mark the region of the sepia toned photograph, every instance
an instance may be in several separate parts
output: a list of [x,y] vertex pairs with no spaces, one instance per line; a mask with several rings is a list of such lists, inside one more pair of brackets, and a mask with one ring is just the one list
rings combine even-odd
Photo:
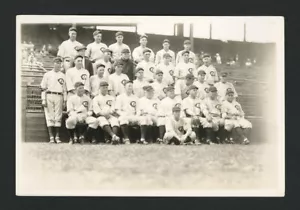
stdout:
[[21,15],[16,17],[17,24],[16,33],[16,195],[21,196],[227,196],[272,196],[281,197],[285,195],[285,178],[284,151],[285,147],[284,126],[284,17],[202,16],[81,16]]

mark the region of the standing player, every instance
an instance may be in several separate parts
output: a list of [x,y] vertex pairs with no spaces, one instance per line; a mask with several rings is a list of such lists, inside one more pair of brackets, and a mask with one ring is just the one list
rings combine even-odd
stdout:
[[130,144],[129,133],[128,125],[138,125],[139,119],[139,117],[135,114],[137,114],[137,110],[138,97],[133,94],[133,85],[131,81],[127,81],[125,85],[125,93],[122,94],[116,97],[116,112],[118,113],[119,117],[119,122],[124,138],[124,143],[126,144]]
[[164,79],[167,81],[168,85],[174,84],[175,80],[174,79],[174,75],[175,67],[171,62],[171,55],[168,53],[164,53],[162,57],[163,57],[163,62],[159,62],[161,63],[157,65],[156,69],[163,71],[164,75]]
[[188,90],[190,86],[194,84],[194,81],[195,79],[193,74],[187,74],[185,78],[185,80],[181,81],[182,80],[178,80],[175,84],[175,93],[176,97],[180,98],[182,100],[188,96]]
[[[99,94],[100,87],[100,83],[103,81],[104,81],[108,82],[108,78],[104,77],[105,65],[101,64],[97,64],[97,74],[90,77],[90,80],[91,94],[90,93],[91,99],[92,99]],[[110,86],[108,89],[110,90]]]
[[135,77],[134,78],[134,73],[136,66],[136,65],[130,57],[130,51],[127,49],[123,49],[121,52],[121,59],[123,63],[123,71],[122,73],[126,74],[129,78],[132,82],[133,81]]
[[[87,70],[88,70],[88,71],[90,75],[94,75],[93,66],[92,62],[85,56],[86,47],[84,45],[80,46],[74,47],[77,52],[77,54],[82,56],[83,57],[82,64],[83,68]],[[75,66],[74,61],[71,65],[71,67],[74,67]]]
[[118,115],[115,111],[115,98],[112,96],[108,95],[108,85],[109,85],[106,81],[102,81],[100,84],[100,93],[93,100],[93,111],[96,117],[96,121],[94,122],[94,126],[91,128],[95,128],[98,122],[98,124],[112,139],[112,144],[116,144],[120,143],[120,139],[117,135],[119,131],[119,128]]
[[137,64],[137,68],[141,67],[142,68],[144,69],[144,78],[149,82],[153,82],[154,78],[155,65],[151,60],[150,62],[151,50],[147,48],[148,49],[144,49],[143,52],[144,60],[143,60]]
[[157,70],[155,74],[156,74],[156,77],[154,82],[152,83],[151,84],[154,90],[154,98],[156,98],[160,100],[161,100],[166,97],[165,90],[165,89],[168,85],[166,81],[164,80],[163,79],[163,72],[161,70]]
[[[216,87],[210,85],[209,90],[209,96],[203,100],[203,102],[201,105],[201,109],[205,117],[206,118],[202,118],[202,122],[201,123],[207,134],[207,138],[206,142],[211,145],[213,138],[214,140],[214,133],[212,132],[216,132],[219,131],[219,134],[224,133],[224,129],[222,129],[224,124],[224,120],[221,117],[221,103],[219,99],[218,98],[217,91]],[[219,140],[221,135],[219,135],[218,134]]]
[[184,61],[177,64],[175,70],[174,75],[177,80],[181,80],[184,79],[187,74],[194,74],[195,77],[195,66],[194,64],[189,62],[189,51],[182,51],[183,60]]
[[123,62],[120,60],[116,60],[114,64],[115,69],[115,73],[114,73],[109,76],[109,81],[111,86],[112,92],[115,96],[117,96],[125,92],[125,88],[124,86],[127,80],[128,82],[129,80],[129,79],[127,75],[122,73],[123,67]]
[[237,92],[236,92],[234,87],[232,83],[228,82],[227,79],[228,74],[227,72],[223,72],[221,75],[220,79],[221,81],[216,83],[214,86],[217,88],[219,97],[220,97],[220,100],[223,101],[226,99],[226,92],[231,91],[235,92],[234,93],[234,98],[237,98],[238,96]]
[[[60,71],[61,67],[62,59],[58,57],[54,59],[54,69],[44,74],[41,84],[42,94],[41,93],[42,101],[42,105],[44,106],[46,121],[48,129],[50,139],[50,143],[61,143],[59,135],[59,128],[61,127],[62,111],[66,104],[66,92],[65,75]],[[55,140],[53,139],[55,135]]]
[[188,92],[189,96],[182,101],[182,109],[184,113],[186,118],[185,119],[191,126],[193,131],[197,134],[197,138],[195,142],[195,144],[199,145],[200,143],[200,136],[201,122],[200,122],[202,117],[201,106],[201,100],[195,96],[197,96],[198,89],[197,86],[193,85],[191,85],[188,90]]
[[71,27],[69,30],[69,39],[65,41],[63,41],[59,47],[59,49],[57,55],[58,56],[64,58],[68,56],[69,57],[73,59],[77,54],[77,52],[75,49],[76,45],[77,46],[83,45],[80,42],[76,41],[77,34],[77,30],[75,27]]
[[130,54],[130,50],[129,46],[123,43],[124,36],[122,32],[118,31],[120,32],[117,32],[115,36],[116,36],[116,40],[117,42],[113,44],[110,45],[109,48],[113,53],[112,56],[113,61],[121,58],[121,56],[122,50],[127,49],[129,52]]
[[139,98],[143,97],[145,95],[144,93],[144,89],[143,89],[144,87],[149,85],[149,82],[144,79],[144,69],[139,67],[139,68],[136,69],[136,80],[133,81],[133,91],[135,95]]
[[210,86],[206,83],[205,78],[206,73],[205,72],[204,70],[200,70],[198,73],[198,80],[193,83],[198,87],[198,93],[197,98],[201,99],[199,100],[204,100],[207,96],[207,95],[209,92],[209,88]]
[[189,52],[189,62],[194,63],[195,58],[195,54],[191,51],[191,44],[190,40],[185,40],[184,43],[184,50],[178,52],[176,58],[176,65],[181,62],[183,62],[184,58],[183,60],[183,56],[182,52],[187,51]]
[[219,81],[218,74],[215,68],[211,63],[211,56],[208,54],[204,54],[203,57],[203,65],[199,67],[197,71],[204,70],[206,73],[206,81],[209,85],[213,85],[217,82]]
[[192,130],[190,124],[185,121],[185,120],[181,118],[181,108],[179,107],[173,107],[172,109],[173,115],[166,120],[166,132],[164,136],[164,142],[168,144],[170,144],[174,143],[175,145],[184,144],[190,144],[195,141],[196,137],[196,135]]
[[[140,37],[140,46],[135,48],[132,53],[132,55],[134,62],[138,63],[142,61],[144,58],[143,52],[147,47],[147,40],[148,36],[147,35],[143,35],[141,36]],[[155,55],[153,51],[150,48],[150,58],[149,58],[151,62],[154,62]]]
[[175,64],[175,53],[171,50],[169,49],[170,45],[170,41],[167,39],[166,38],[163,42],[162,47],[163,45],[163,49],[162,49],[156,53],[155,64],[156,65],[160,64],[161,63],[163,59],[163,55],[167,53],[171,56],[171,62],[174,66]]
[[[92,115],[92,102],[90,98],[86,95],[83,93],[85,92],[84,88],[84,84],[81,82],[76,82],[74,86],[76,91],[76,94],[69,97],[67,101],[67,108],[68,118],[66,121],[66,127],[68,130],[70,135],[70,139],[69,143],[71,144],[79,142],[78,141],[78,135],[79,137],[79,141],[84,144],[84,127],[85,121],[87,117]],[[77,127],[77,131],[75,134],[75,129]]]
[[149,140],[149,139],[146,140],[146,134],[151,132],[152,136],[154,132],[154,128],[157,124],[157,111],[159,103],[159,101],[158,100],[154,98],[154,91],[153,87],[149,85],[144,88],[146,93],[145,92],[145,97],[140,98],[138,102],[137,112],[137,116],[139,116],[139,122],[141,130],[141,140],[140,140],[142,144],[149,144],[147,143],[152,140],[154,139]]
[[158,142],[161,142],[164,136],[165,132],[165,127],[166,119],[171,116],[172,116],[172,108],[176,106],[177,107],[181,107],[181,99],[179,98],[175,98],[174,87],[172,86],[168,86],[166,89],[166,93],[167,97],[161,100],[161,102],[158,108],[158,119],[157,124],[159,128],[159,137]]
[[78,55],[74,57],[75,67],[68,69],[66,73],[66,83],[68,94],[68,96],[76,94],[75,93],[75,91],[74,86],[76,82],[81,82],[84,84],[84,88],[87,93],[90,91],[90,85],[89,80],[90,76],[89,72],[85,69],[83,68],[82,64],[83,56],[79,55]]
[[[103,52],[103,58],[96,61],[95,63],[95,67],[99,64],[101,64],[105,65],[104,76],[107,80],[109,76],[110,75],[114,72],[113,71],[112,65],[110,60],[111,60],[112,51],[108,49],[105,49]],[[96,75],[97,73],[97,68],[95,68],[95,73]]]
[[236,133],[238,134],[238,138],[241,139],[243,144],[249,144],[250,142],[247,137],[248,131],[252,128],[252,124],[247,120],[244,118],[245,114],[241,106],[238,102],[234,100],[234,96],[235,92],[233,90],[229,90],[226,94],[226,99],[222,104],[222,116],[224,120],[225,118],[225,131],[227,132],[226,139],[229,139],[229,143],[233,143],[233,140],[231,135],[230,135],[232,130],[235,129]]

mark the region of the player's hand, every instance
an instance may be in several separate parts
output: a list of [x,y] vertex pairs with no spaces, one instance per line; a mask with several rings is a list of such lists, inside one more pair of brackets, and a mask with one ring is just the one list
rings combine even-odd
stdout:
[[212,117],[211,116],[207,116],[206,118],[208,122],[212,122]]
[[46,100],[42,100],[42,105],[43,107],[47,107],[47,103]]

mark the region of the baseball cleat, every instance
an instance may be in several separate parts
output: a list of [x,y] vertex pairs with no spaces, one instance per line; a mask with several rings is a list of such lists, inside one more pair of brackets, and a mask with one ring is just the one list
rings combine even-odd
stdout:
[[57,144],[63,143],[62,142],[59,137],[56,137],[55,140]]
[[157,143],[159,144],[163,144],[163,140],[159,138],[157,138]]
[[124,144],[128,144],[126,145],[130,144],[130,140],[128,139],[124,139]]
[[75,143],[79,143],[78,140],[77,136],[76,138],[75,136],[73,142]]
[[69,144],[74,144],[74,140],[71,138],[70,137]]
[[55,137],[51,137],[49,143],[55,143],[54,138]]
[[142,145],[143,144],[147,145],[148,143],[145,139],[141,139],[140,141]]
[[234,144],[233,138],[230,138],[229,141],[230,144]]
[[207,139],[206,142],[208,145],[213,145],[214,143],[209,139]]
[[196,144],[194,145],[201,145],[201,143],[199,139],[196,139],[194,143]]
[[248,145],[250,142],[246,137],[243,141],[243,144]]
[[79,138],[79,142],[82,144],[86,143],[85,142],[84,136],[81,135]]
[[93,144],[97,144],[97,141],[94,137],[91,142]]
[[121,139],[117,136],[115,134],[112,138],[112,144],[114,145],[119,144],[120,140]]

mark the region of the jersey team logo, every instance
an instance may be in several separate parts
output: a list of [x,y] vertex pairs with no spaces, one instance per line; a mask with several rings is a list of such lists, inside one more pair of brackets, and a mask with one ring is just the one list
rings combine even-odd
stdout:
[[112,100],[107,100],[106,103],[109,107],[110,106],[112,105]]
[[191,73],[192,75],[193,71],[193,68],[189,68],[188,70],[190,74]]
[[130,106],[134,107],[135,109],[136,105],[136,101],[131,101],[130,104]]
[[192,63],[193,63],[193,58],[189,58],[189,62]]
[[200,109],[200,103],[196,103],[195,106],[196,108]]
[[169,70],[169,73],[172,77],[174,75],[174,71],[173,70]]
[[110,74],[112,73],[112,69],[110,68],[107,69]]
[[216,104],[218,105],[215,105],[215,108],[219,110],[221,109],[221,105],[220,104]]
[[209,93],[209,89],[207,88],[204,89],[206,93]]
[[103,46],[100,50],[104,53],[105,49]]
[[239,105],[235,105],[235,107],[239,112],[240,110],[240,106]]
[[213,76],[215,76],[215,72],[214,71],[210,71],[210,75]]
[[125,79],[120,82],[124,85],[125,85],[126,81]]
[[180,109],[181,105],[180,103],[176,103],[175,106],[175,107],[179,107]]
[[163,91],[166,95],[167,90],[166,92],[167,88],[163,88]]
[[59,77],[58,81],[62,86],[64,83],[64,79],[60,78]]
[[87,75],[86,74],[82,74],[81,77],[82,80],[86,80],[87,79]]
[[149,68],[149,71],[153,73],[154,73],[154,67],[150,67],[152,68]]
[[179,126],[178,129],[181,134],[182,132],[183,134],[184,130],[183,126]]
[[84,107],[88,107],[88,101],[83,101],[82,104]]
[[157,103],[154,103],[153,106],[156,110],[157,108]]

